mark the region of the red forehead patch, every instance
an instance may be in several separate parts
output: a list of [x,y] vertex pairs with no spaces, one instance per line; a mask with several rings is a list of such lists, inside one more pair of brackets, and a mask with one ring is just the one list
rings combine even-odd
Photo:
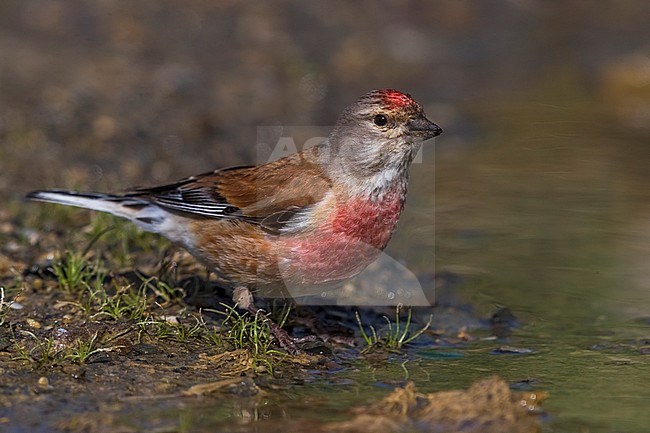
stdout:
[[416,106],[418,105],[409,95],[393,89],[386,89],[378,91],[378,93],[383,103],[392,109],[404,108],[410,106]]

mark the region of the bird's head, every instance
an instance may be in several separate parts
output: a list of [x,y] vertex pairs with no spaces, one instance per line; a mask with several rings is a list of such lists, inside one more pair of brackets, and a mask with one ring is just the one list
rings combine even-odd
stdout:
[[371,91],[346,108],[339,117],[333,130],[328,139],[331,169],[334,171],[333,175],[348,176],[359,181],[364,179],[389,181],[393,176],[406,175],[409,166],[423,141],[441,134],[442,129],[427,118],[421,106],[407,94],[391,89]]

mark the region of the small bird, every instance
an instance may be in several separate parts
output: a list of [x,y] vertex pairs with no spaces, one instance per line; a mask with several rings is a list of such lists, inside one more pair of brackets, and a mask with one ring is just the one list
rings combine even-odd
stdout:
[[[330,134],[321,144],[262,165],[226,168],[186,178],[171,184],[149,188],[139,188],[120,194],[89,193],[60,190],[36,191],[26,195],[29,199],[75,206],[108,213],[130,220],[144,230],[160,234],[184,248],[216,274],[218,279],[234,290],[234,299],[240,308],[257,313],[252,296],[289,298],[315,294],[334,288],[358,274],[378,257],[389,241],[396,227],[406,199],[409,168],[423,141],[441,134],[441,128],[426,118],[421,106],[407,94],[391,89],[370,91],[343,111]],[[287,333],[271,322],[271,329],[281,345],[293,351],[295,347]]]

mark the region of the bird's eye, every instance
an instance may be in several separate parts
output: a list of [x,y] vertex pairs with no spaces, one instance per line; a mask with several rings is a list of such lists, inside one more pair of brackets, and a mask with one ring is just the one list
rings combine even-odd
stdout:
[[375,125],[380,126],[385,126],[388,122],[388,120],[386,116],[382,114],[378,114],[374,117],[374,121]]

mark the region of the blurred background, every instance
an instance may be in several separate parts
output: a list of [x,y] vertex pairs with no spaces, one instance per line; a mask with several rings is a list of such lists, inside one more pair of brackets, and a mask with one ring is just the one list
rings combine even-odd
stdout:
[[[428,116],[446,131],[424,150],[421,164],[413,166],[408,207],[388,252],[419,275],[448,272],[466,281],[456,292],[483,314],[506,304],[531,327],[541,347],[557,343],[555,355],[527,368],[561,387],[552,403],[565,409],[560,425],[574,427],[573,420],[598,419],[605,425],[627,426],[629,432],[648,424],[641,413],[650,396],[640,377],[650,378],[647,367],[623,377],[600,369],[586,375],[583,368],[606,363],[597,357],[568,370],[562,359],[605,338],[624,341],[647,336],[650,311],[650,3],[645,0],[547,2],[538,0],[326,2],[149,1],[7,0],[0,3],[0,204],[0,220],[21,224],[6,208],[26,207],[19,202],[28,190],[52,187],[109,190],[166,182],[219,167],[259,162],[258,130],[260,126],[315,127],[320,135],[346,105],[371,89],[393,87],[409,93],[424,106]],[[582,396],[600,392],[629,398],[586,403]]]
[[[166,181],[211,168],[251,162],[255,159],[256,128],[261,125],[332,125],[341,109],[371,88],[393,87],[411,93],[446,130],[438,148],[471,153],[487,144],[486,126],[508,119],[519,128],[532,128],[536,117],[554,109],[573,112],[588,104],[593,127],[600,127],[595,116],[618,116],[621,126],[647,136],[650,117],[648,105],[649,51],[647,1],[603,1],[596,8],[591,2],[576,0],[559,3],[530,0],[493,1],[295,2],[213,2],[190,0],[183,3],[164,1],[20,1],[3,1],[0,7],[0,193],[3,198],[16,197],[33,187],[118,188]],[[506,104],[528,111],[529,118],[520,121],[499,111]],[[524,152],[521,143],[511,141],[509,151]],[[544,134],[558,133],[550,124]]]

